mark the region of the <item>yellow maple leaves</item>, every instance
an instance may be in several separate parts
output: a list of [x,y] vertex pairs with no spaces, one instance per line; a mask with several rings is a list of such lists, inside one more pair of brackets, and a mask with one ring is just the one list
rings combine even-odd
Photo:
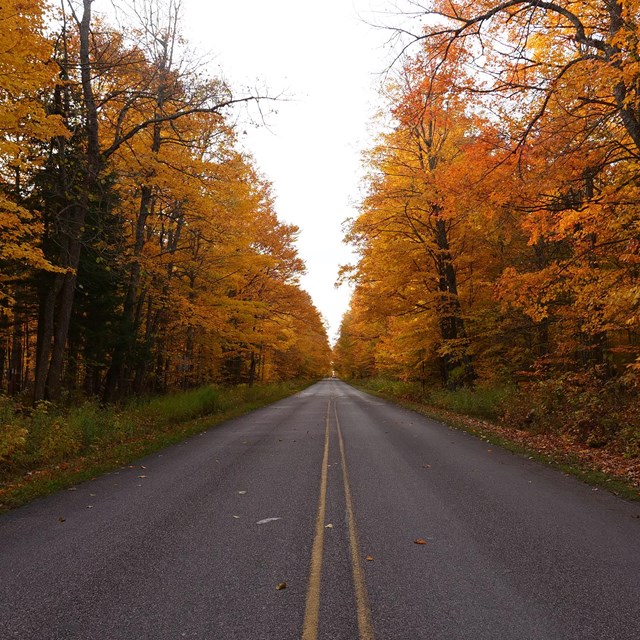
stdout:
[[[360,215],[352,224],[347,238],[359,249],[360,260],[351,273],[358,287],[338,345],[339,360],[354,371],[387,372],[404,379],[434,378],[439,358],[462,358],[465,351],[485,378],[507,367],[535,369],[538,360],[561,367],[590,367],[606,361],[610,375],[622,374],[637,354],[639,306],[638,241],[640,230],[637,157],[640,146],[638,41],[640,34],[636,2],[610,3],[599,1],[541,4],[527,1],[498,3],[437,1],[420,39],[423,49],[405,62],[387,93],[394,126],[369,156],[371,172]],[[443,340],[445,327],[464,322],[465,331]],[[443,295],[442,282],[454,271],[457,283]]]

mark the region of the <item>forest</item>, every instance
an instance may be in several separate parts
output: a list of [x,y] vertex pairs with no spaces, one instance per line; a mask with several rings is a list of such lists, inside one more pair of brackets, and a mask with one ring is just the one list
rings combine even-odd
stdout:
[[318,377],[329,373],[331,353],[323,320],[299,282],[305,267],[296,250],[297,227],[278,220],[271,186],[239,144],[241,107],[272,99],[267,95],[236,93],[224,79],[209,76],[200,57],[191,51],[180,30],[179,3],[140,0],[129,3],[129,15],[119,17],[118,27],[93,11],[92,0],[51,5],[41,0],[6,0],[0,8],[0,314],[0,390],[24,403],[53,402],[73,403],[89,397],[112,404],[130,397],[196,387],[211,382],[227,385]]
[[382,378],[404,384],[417,397],[439,387],[453,394],[497,392],[504,401],[494,412],[515,427],[569,433],[593,448],[613,443],[627,456],[640,456],[640,197],[640,8],[636,0],[540,1],[435,0],[429,3],[406,2],[420,29],[397,29],[405,50],[385,87],[377,143],[366,153],[367,178],[358,215],[347,223],[347,240],[357,252],[357,263],[343,267],[342,276],[356,288],[335,349],[335,366],[340,375],[353,379]]

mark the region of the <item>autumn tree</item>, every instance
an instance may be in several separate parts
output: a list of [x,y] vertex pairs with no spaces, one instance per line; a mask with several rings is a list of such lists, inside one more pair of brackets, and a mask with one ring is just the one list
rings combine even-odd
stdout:
[[[61,237],[56,244],[62,248],[56,262],[64,270],[48,289],[41,314],[43,321],[39,335],[38,364],[36,371],[35,396],[56,398],[60,392],[65,353],[74,306],[78,269],[88,230],[86,222],[96,207],[110,200],[109,187],[114,155],[124,147],[133,148],[145,140],[151,154],[157,153],[165,124],[169,132],[175,131],[179,120],[205,114],[216,119],[223,110],[235,103],[255,100],[255,96],[235,98],[227,85],[218,81],[197,80],[194,73],[179,79],[171,68],[171,52],[176,43],[176,16],[170,13],[167,25],[152,21],[144,24],[144,36],[158,45],[149,52],[107,29],[100,29],[92,18],[92,0],[83,0],[81,8],[69,4],[69,13],[64,19],[64,54],[60,61],[66,91],[76,89],[79,98],[76,128],[80,134],[83,157],[76,173],[75,189],[68,193],[69,200],[56,216],[56,226]],[[112,389],[122,375],[122,355],[128,344],[115,345],[108,389]],[[138,268],[134,259],[127,289],[123,322],[130,322]],[[152,186],[142,183],[138,235],[144,234],[144,217],[151,204]],[[63,158],[57,151],[54,157]]]
[[423,31],[414,37],[442,65],[461,44],[475,55],[466,63],[477,80],[464,90],[474,90],[478,107],[499,115],[504,143],[521,158],[518,169],[527,182],[526,197],[520,204],[521,222],[530,237],[530,245],[550,257],[533,273],[519,275],[517,268],[509,271],[503,281],[509,291],[526,290],[532,303],[525,303],[522,295],[515,297],[526,314],[540,322],[559,317],[566,327],[559,342],[571,359],[594,363],[613,357],[607,346],[634,349],[623,333],[637,330],[637,308],[638,214],[634,205],[639,144],[638,45],[639,37],[638,8],[634,2],[531,2],[515,0],[501,3],[435,2],[422,10],[427,19]]
[[[469,227],[469,213],[454,200],[460,189],[458,165],[478,142],[475,135],[476,125],[465,112],[462,99],[452,91],[448,76],[442,74],[433,79],[422,70],[425,61],[422,57],[405,65],[393,93],[395,102],[392,111],[396,126],[381,142],[372,155],[373,174],[369,193],[364,202],[362,213],[352,225],[349,238],[359,247],[362,256],[355,278],[375,281],[371,288],[380,299],[395,301],[388,308],[389,315],[424,315],[424,322],[429,323],[428,318],[435,317],[439,340],[435,350],[440,358],[443,381],[450,386],[470,384],[475,376],[464,309],[461,301],[459,275],[460,261],[465,259],[462,250]],[[416,354],[415,367],[422,368],[426,353],[435,351],[425,343]],[[422,336],[433,341],[432,328]]]
[[[250,381],[327,373],[329,348],[322,320],[297,281],[304,267],[294,248],[297,229],[278,220],[268,184],[248,157],[238,151],[235,128],[228,115],[235,104],[256,101],[259,96],[235,96],[224,81],[207,78],[188,53],[179,31],[179,3],[133,2],[133,18],[125,33],[94,14],[92,0],[63,3],[60,14],[46,16],[51,38],[42,34],[43,10],[19,8],[7,19],[29,49],[29,55],[15,43],[15,50],[34,65],[19,79],[18,59],[5,58],[17,81],[6,93],[7,133],[0,155],[4,169],[3,240],[0,265],[5,306],[0,380],[7,360],[12,362],[8,390],[15,394],[26,384],[33,387],[35,399],[56,399],[63,393],[99,395],[109,402],[135,393],[157,392],[215,381]],[[241,377],[232,380],[224,373],[232,359],[239,359]]]
[[41,166],[41,147],[54,136],[65,136],[66,132],[59,118],[48,114],[42,101],[42,93],[53,88],[57,71],[52,61],[52,45],[44,33],[45,7],[43,2],[27,3],[11,0],[0,6],[0,24],[3,30],[0,45],[0,226],[0,327],[4,344],[0,349],[0,382],[4,376],[6,366],[11,391],[18,392],[23,384],[24,356],[28,349],[25,339],[28,332],[28,312],[23,283],[36,270],[55,271],[43,252],[40,240],[43,222],[40,211],[28,205],[30,181]]
[[[402,60],[399,79],[391,93],[393,128],[370,155],[369,191],[360,215],[350,227],[350,239],[359,245],[361,256],[356,271],[359,322],[377,327],[374,351],[361,354],[361,364],[373,357],[375,371],[406,379],[429,375],[429,363],[442,347],[434,348],[438,325],[433,299],[424,295],[435,284],[414,245],[427,240],[423,203],[438,204],[444,222],[449,253],[440,256],[453,267],[466,350],[482,383],[499,377],[508,383],[536,380],[543,395],[546,382],[570,386],[574,395],[617,387],[619,395],[637,385],[639,319],[639,253],[637,99],[637,8],[631,2],[506,2],[502,3],[436,2],[408,4],[425,19]],[[436,125],[412,150],[409,124],[413,121]],[[438,132],[446,131],[434,170],[428,153],[434,148]],[[347,345],[353,311],[349,311],[338,346]],[[428,110],[439,94],[445,96],[437,112]],[[421,173],[416,157],[426,157]],[[356,354],[353,341],[347,351]]]

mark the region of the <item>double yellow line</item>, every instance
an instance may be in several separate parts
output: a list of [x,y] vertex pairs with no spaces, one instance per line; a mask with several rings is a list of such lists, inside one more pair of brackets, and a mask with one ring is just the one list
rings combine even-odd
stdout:
[[[324,543],[327,488],[328,465],[332,403],[329,399],[326,418],[324,449],[315,533],[312,549],[309,580],[304,617],[302,640],[317,640],[319,624],[322,568]],[[349,480],[343,438],[335,404],[332,404],[338,438],[345,498],[350,550],[359,636],[359,640],[374,640],[374,635],[361,560],[350,485]]]

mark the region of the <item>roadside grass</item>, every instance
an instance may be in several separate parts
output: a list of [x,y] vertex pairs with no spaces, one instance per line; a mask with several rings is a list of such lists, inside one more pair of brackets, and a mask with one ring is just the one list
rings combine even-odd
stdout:
[[250,387],[243,385],[231,388],[210,386],[160,397],[137,399],[123,407],[103,406],[91,401],[64,411],[50,403],[40,403],[31,411],[18,407],[6,397],[0,397],[0,513],[25,504],[33,500],[115,469],[225,421],[239,416],[293,394],[310,385],[311,381],[291,381]]
[[415,382],[406,382],[381,378],[372,379],[353,382],[365,390],[382,394],[388,397],[412,402],[474,417],[495,420],[499,418],[505,405],[515,395],[515,389],[508,386],[479,386],[473,389],[462,388],[452,391],[440,388],[428,388],[423,391],[420,384]]
[[506,424],[501,419],[510,403],[514,400],[516,390],[508,387],[465,389],[450,391],[440,389],[427,391],[423,394],[419,384],[385,380],[379,379],[350,381],[357,388],[394,402],[444,424],[467,432],[489,443],[558,469],[596,488],[603,488],[622,498],[640,501],[640,478],[638,474],[639,460],[620,454],[586,446],[572,438],[570,434],[552,433],[535,433]]

